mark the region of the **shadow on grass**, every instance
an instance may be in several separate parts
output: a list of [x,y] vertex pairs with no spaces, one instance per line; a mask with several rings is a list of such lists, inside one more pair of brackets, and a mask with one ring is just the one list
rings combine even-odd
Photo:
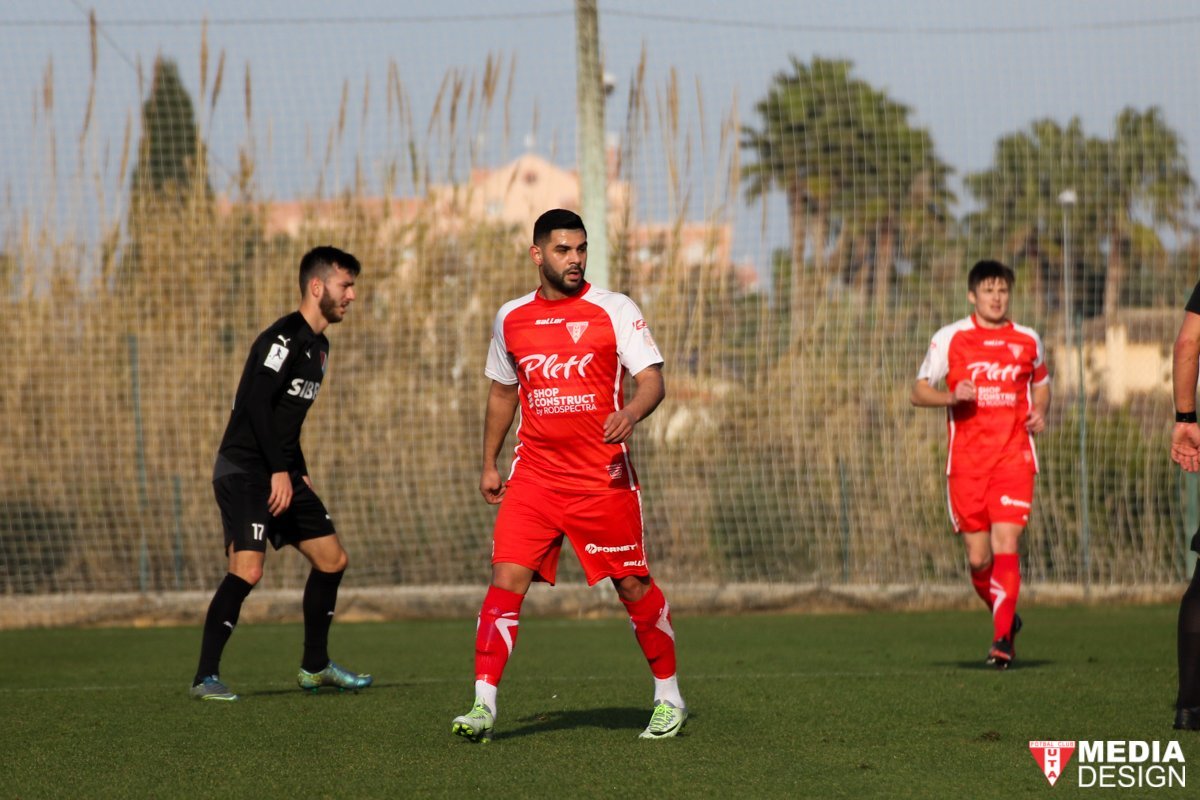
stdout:
[[366,689],[356,692],[349,690],[339,690],[333,687],[322,687],[316,693],[309,690],[303,690],[296,686],[285,688],[277,688],[243,691],[235,689],[240,697],[249,698],[253,697],[294,696],[335,696],[339,695],[352,696],[357,694],[366,695],[374,693],[391,691],[411,687],[411,684],[406,684],[402,682],[376,682]]
[[628,730],[633,737],[639,734],[644,728],[649,719],[649,711],[644,707],[614,707],[556,711],[551,711],[529,715],[515,721],[522,726],[512,730],[498,732],[495,737],[498,740],[546,733],[554,731],[587,728],[597,728],[613,730]]
[[935,666],[942,667],[949,667],[966,670],[995,672],[1000,671],[1018,671],[1028,669],[1035,669],[1054,664],[1054,661],[1047,659],[1020,659],[1007,670],[998,670],[994,667],[986,664],[982,660],[959,661],[935,662]]

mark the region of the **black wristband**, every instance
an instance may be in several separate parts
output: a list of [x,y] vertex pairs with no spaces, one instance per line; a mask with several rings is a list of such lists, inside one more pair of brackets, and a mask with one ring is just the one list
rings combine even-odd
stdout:
[[1186,412],[1175,412],[1175,423],[1197,423],[1198,419],[1196,411]]

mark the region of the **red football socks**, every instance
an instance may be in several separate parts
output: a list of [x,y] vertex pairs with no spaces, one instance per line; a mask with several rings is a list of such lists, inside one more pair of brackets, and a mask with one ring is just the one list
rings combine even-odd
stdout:
[[994,554],[991,585],[995,598],[993,609],[994,639],[1009,638],[1020,588],[1019,556],[1014,553]]
[[503,671],[517,639],[520,609],[525,595],[512,592],[490,585],[478,616],[475,663],[476,679],[494,685],[499,685]]
[[971,569],[970,574],[972,584],[976,592],[991,610],[994,604],[994,597],[991,587],[991,581],[993,573],[993,563],[989,562],[987,566],[979,570]]
[[676,659],[674,633],[671,623],[670,607],[656,583],[651,583],[649,591],[638,601],[625,604],[633,624],[636,638],[649,664],[655,678],[664,679],[673,676],[676,672]]

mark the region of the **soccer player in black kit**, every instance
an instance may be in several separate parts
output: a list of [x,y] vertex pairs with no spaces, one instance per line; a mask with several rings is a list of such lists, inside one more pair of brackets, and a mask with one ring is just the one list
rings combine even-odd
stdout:
[[348,560],[327,510],[313,490],[299,440],[303,422],[320,389],[328,363],[329,343],[323,332],[329,325],[341,322],[355,295],[354,285],[361,268],[357,258],[334,247],[316,247],[303,256],[299,266],[300,309],[276,321],[256,338],[242,373],[231,414],[214,466],[213,485],[222,520],[228,571],[214,595],[207,612],[198,667],[190,693],[195,699],[233,701],[238,698],[218,677],[222,651],[236,625],[243,602],[262,575],[267,541],[277,550],[285,544],[295,546],[313,565],[303,594],[304,646],[298,682],[305,691],[327,686],[357,691],[370,685],[373,677],[344,669],[328,659],[327,642],[338,590]]
[[[1185,313],[1174,348],[1173,371],[1173,389],[1176,414],[1171,440],[1171,458],[1187,472],[1200,472],[1200,427],[1197,423],[1196,400],[1197,377],[1200,372],[1200,284],[1197,284],[1185,308]],[[1182,730],[1200,730],[1200,568],[1196,568],[1181,602],[1177,627],[1178,690],[1174,728]],[[1191,549],[1200,554],[1200,531],[1196,531],[1191,541]]]

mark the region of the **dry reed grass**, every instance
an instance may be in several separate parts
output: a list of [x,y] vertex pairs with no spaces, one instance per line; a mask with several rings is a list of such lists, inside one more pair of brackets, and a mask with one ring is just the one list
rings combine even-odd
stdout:
[[[388,195],[428,199],[411,219],[367,213],[367,167],[357,156],[334,225],[312,210],[296,236],[267,236],[267,192],[259,185],[250,70],[245,71],[242,102],[247,133],[235,168],[217,170],[198,146],[181,203],[128,197],[133,113],[121,144],[118,186],[98,181],[94,57],[73,185],[89,189],[103,229],[97,243],[58,223],[53,64],[34,112],[46,140],[44,202],[21,213],[5,208],[9,263],[18,265],[0,329],[12,366],[0,392],[0,415],[13,422],[0,442],[0,459],[11,466],[0,490],[0,510],[36,509],[57,530],[43,533],[57,565],[45,573],[5,574],[4,592],[206,588],[221,571],[219,520],[209,485],[211,466],[247,348],[257,331],[295,306],[294,266],[308,246],[328,241],[357,254],[364,265],[360,300],[345,324],[333,330],[330,378],[305,427],[305,449],[317,484],[350,548],[355,585],[477,583],[486,577],[491,511],[476,496],[478,446],[487,385],[481,371],[494,311],[535,284],[521,232],[476,219],[447,231],[446,217],[470,213],[467,191],[432,202],[432,187],[478,165],[470,142],[501,113],[507,142],[517,63],[489,55],[479,75],[448,71],[427,122],[419,124],[396,64],[387,67],[383,121],[375,120],[365,80],[358,127],[382,123],[398,147],[375,178]],[[776,581],[936,583],[961,577],[961,555],[947,534],[940,504],[941,422],[906,406],[911,376],[933,329],[960,314],[962,252],[950,241],[882,312],[851,293],[834,297],[802,272],[788,290],[790,316],[763,297],[744,297],[719,263],[684,258],[679,232],[689,219],[727,223],[741,202],[737,112],[720,114],[715,145],[719,170],[702,193],[692,187],[698,154],[714,147],[706,122],[693,132],[683,124],[684,93],[674,72],[663,87],[646,86],[645,57],[633,78],[620,163],[626,178],[662,152],[671,226],[660,268],[649,277],[636,269],[627,236],[643,219],[632,204],[613,234],[613,283],[640,303],[667,360],[668,400],[637,437],[650,551],[660,575],[675,582]],[[1160,465],[1161,432],[1142,423],[1163,409],[1147,406],[1109,433],[1107,411],[1093,412],[1094,457],[1100,464],[1093,514],[1094,580],[1110,584],[1171,580],[1178,570],[1176,516],[1162,487],[1172,479]],[[1043,459],[1059,465],[1042,482],[1029,546],[1034,576],[1068,581],[1080,578],[1070,410],[1058,404]],[[340,158],[352,94],[347,80],[317,171],[314,196],[346,183]],[[225,53],[220,52],[210,84],[207,30],[203,32],[199,69],[201,128],[207,134],[225,79]],[[297,586],[305,572],[298,558],[286,555],[269,573],[270,586]],[[203,188],[212,178],[235,203],[223,213]],[[697,118],[710,117],[697,89]]]

